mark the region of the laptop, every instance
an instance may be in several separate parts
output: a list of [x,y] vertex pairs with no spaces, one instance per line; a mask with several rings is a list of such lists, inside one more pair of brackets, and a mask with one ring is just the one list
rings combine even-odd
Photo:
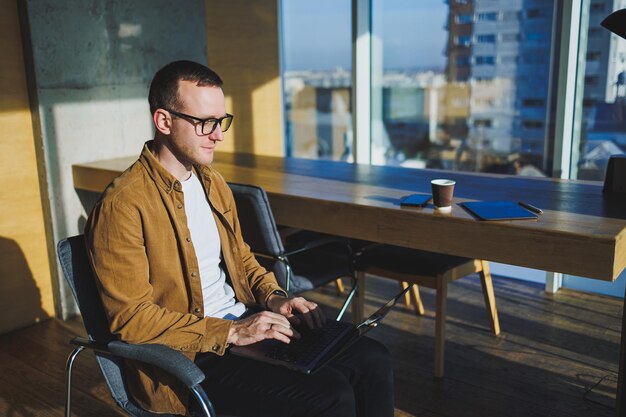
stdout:
[[312,373],[341,353],[353,343],[378,325],[393,307],[413,285],[410,285],[385,304],[361,323],[357,325],[341,321],[329,320],[319,329],[310,329],[303,324],[297,328],[302,337],[298,340],[293,339],[289,345],[274,339],[268,339],[245,346],[233,346],[228,350],[232,354],[284,367],[308,374]]

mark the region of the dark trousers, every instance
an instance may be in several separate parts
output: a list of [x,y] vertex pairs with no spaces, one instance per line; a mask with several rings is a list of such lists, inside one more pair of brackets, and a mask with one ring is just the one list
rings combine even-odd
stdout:
[[389,353],[385,346],[364,336],[338,357],[314,373],[309,375],[226,353],[223,357],[203,353],[197,361],[207,376],[202,384],[218,414],[234,415],[240,417],[388,417],[394,416],[393,387],[393,371]]

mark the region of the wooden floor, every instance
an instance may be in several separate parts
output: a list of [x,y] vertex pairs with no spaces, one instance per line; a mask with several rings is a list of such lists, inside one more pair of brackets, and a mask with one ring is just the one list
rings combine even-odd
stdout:
[[[622,310],[622,300],[561,289],[556,296],[545,295],[542,286],[494,277],[502,334],[498,338],[489,333],[478,277],[471,277],[452,284],[449,293],[445,377],[440,380],[433,379],[434,333],[434,293],[427,289],[421,290],[427,312],[424,317],[417,317],[411,310],[401,307],[392,312],[381,327],[369,334],[388,345],[395,359],[396,393],[396,416],[434,417],[439,416],[524,416],[612,416],[615,397]],[[62,416],[64,399],[64,367],[66,358],[71,349],[67,342],[74,335],[83,333],[80,321],[75,319],[68,322],[51,320],[0,337],[0,416]],[[90,353],[78,358],[75,373],[74,416],[110,416],[123,415],[114,405]],[[395,282],[372,278],[368,282],[366,314],[400,289]],[[341,300],[333,286],[311,294],[310,298],[326,306],[330,316]]]

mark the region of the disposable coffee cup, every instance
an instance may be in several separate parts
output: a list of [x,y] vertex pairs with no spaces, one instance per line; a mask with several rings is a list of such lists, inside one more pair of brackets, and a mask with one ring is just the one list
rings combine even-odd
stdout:
[[455,180],[445,179],[435,179],[431,181],[431,185],[433,198],[433,202],[437,210],[442,211],[451,211],[453,193],[455,184]]

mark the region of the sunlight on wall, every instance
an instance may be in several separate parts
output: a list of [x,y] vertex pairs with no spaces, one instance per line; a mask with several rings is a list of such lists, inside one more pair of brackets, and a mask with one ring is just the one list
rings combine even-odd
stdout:
[[[251,2],[244,0],[231,0],[226,8],[217,0],[205,0],[207,39],[207,53],[209,66],[218,73],[224,82],[224,89],[227,96],[227,107],[235,116],[233,130],[227,134],[227,139],[221,148],[222,151],[244,152],[280,156],[284,155],[282,108],[279,59],[277,2]],[[218,8],[220,13],[213,13]]]
[[234,115],[233,123],[229,129],[224,135],[224,140],[217,148],[217,152],[235,152],[235,146],[234,141],[236,137],[237,133],[237,126],[239,122],[238,114],[234,114],[233,105],[233,100],[232,96],[228,94],[228,91],[225,91],[225,104],[226,112]]
[[253,126],[254,137],[253,148],[251,152],[261,155],[280,156],[284,156],[283,127],[282,112],[280,106],[280,78],[277,77],[255,88],[252,92]]
[[29,105],[20,31],[16,1],[0,0],[0,8],[3,12],[0,16],[0,48],[3,52],[0,58],[0,123],[5,133],[0,136],[0,176],[6,186],[0,190],[0,334],[5,332],[37,322],[54,314],[52,286],[39,181],[35,142]]

